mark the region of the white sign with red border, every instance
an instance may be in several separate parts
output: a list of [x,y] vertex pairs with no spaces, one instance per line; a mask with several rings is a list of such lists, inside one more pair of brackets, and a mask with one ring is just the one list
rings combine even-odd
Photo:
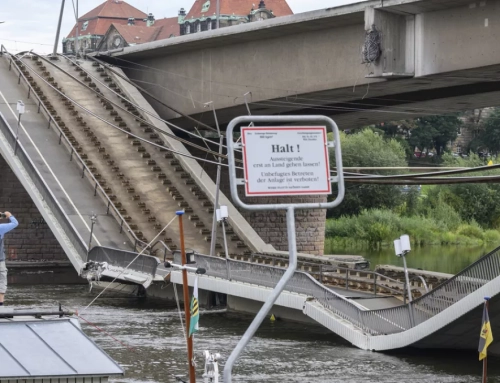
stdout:
[[246,196],[314,195],[321,194],[331,194],[331,184],[329,158],[326,127],[246,127],[242,128],[242,144],[245,180],[245,188]]

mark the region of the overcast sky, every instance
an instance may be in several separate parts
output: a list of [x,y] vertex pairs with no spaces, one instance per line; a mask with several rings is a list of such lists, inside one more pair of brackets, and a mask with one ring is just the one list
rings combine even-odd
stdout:
[[[41,53],[49,53],[53,47],[58,19],[60,10],[61,0],[0,0],[0,22],[5,21],[0,27],[0,44],[6,46],[8,50],[14,52],[33,49]],[[157,18],[176,16],[179,9],[184,6],[188,11],[194,0],[127,0],[128,3],[147,13],[151,12]],[[304,12],[355,2],[352,0],[287,0],[294,13]],[[60,40],[69,33],[75,22],[72,0],[66,0],[66,4],[63,19]],[[101,4],[105,0],[79,0],[79,12],[80,16]],[[61,51],[62,46],[59,42],[57,51]],[[257,5],[259,0],[254,0]]]

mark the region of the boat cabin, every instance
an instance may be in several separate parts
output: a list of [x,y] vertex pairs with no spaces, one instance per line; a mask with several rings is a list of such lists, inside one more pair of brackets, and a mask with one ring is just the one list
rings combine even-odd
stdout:
[[57,379],[57,383],[106,383],[111,376],[123,376],[123,369],[97,345],[83,333],[76,318],[65,318],[47,319],[22,316],[14,316],[10,318],[0,318],[0,383],[24,383],[47,382]]

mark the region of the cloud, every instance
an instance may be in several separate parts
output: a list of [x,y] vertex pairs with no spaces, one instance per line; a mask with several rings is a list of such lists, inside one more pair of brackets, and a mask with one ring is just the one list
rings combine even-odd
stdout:
[[[14,52],[33,49],[41,53],[48,53],[52,51],[58,22],[61,0],[20,0],[12,1],[0,0],[3,4],[0,8],[0,21],[6,21],[0,25],[0,44],[6,46],[8,50]],[[194,0],[127,0],[129,4],[147,13],[152,12],[156,18],[176,16],[181,6],[189,10]],[[348,0],[287,0],[294,12],[297,13],[336,6],[353,2]],[[66,0],[65,8],[58,47],[61,52],[61,39],[69,33],[75,22],[72,0]],[[79,16],[83,15],[103,2],[103,0],[79,0]]]

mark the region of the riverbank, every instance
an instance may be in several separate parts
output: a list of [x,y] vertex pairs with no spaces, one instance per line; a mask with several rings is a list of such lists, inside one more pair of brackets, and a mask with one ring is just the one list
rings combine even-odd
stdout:
[[326,223],[325,253],[332,253],[333,249],[342,248],[366,248],[379,249],[392,246],[393,240],[404,234],[408,234],[414,247],[433,245],[456,245],[474,247],[492,244],[500,244],[500,230],[486,230],[474,221],[468,222],[456,221],[456,218],[445,214],[434,218],[422,216],[402,216],[390,210],[373,209],[362,211],[358,216],[344,216],[337,219],[328,219]]

